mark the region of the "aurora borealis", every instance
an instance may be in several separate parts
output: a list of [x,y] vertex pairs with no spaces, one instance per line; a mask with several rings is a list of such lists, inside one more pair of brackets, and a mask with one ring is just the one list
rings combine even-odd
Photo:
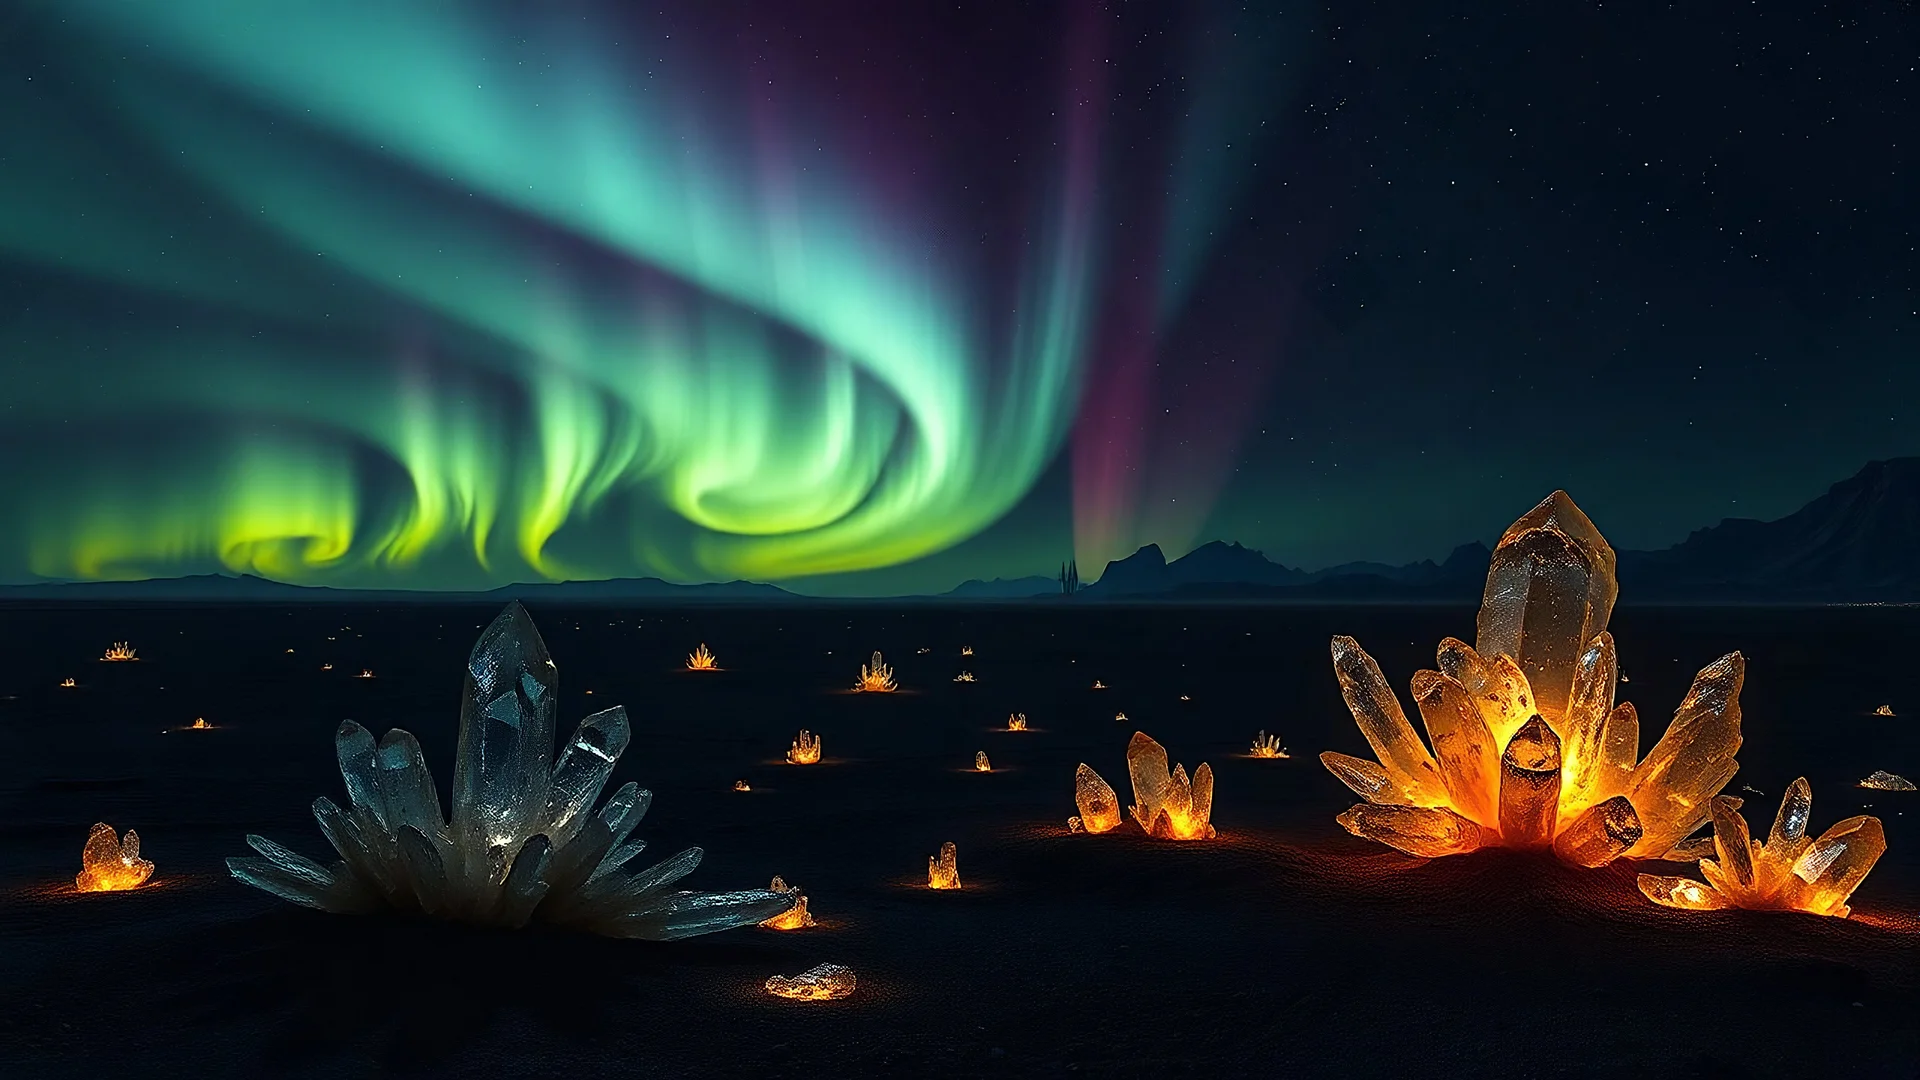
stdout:
[[[964,577],[1045,573],[1071,552],[1087,572],[1150,541],[1174,555],[1210,538],[1239,539],[1293,565],[1438,556],[1556,485],[1575,488],[1626,544],[1664,544],[1727,513],[1785,512],[1869,456],[1914,452],[1898,402],[1920,387],[1909,350],[1912,268],[1893,270],[1904,234],[1886,225],[1903,150],[1863,121],[1831,133],[1828,94],[1890,102],[1859,64],[1795,107],[1739,87],[1737,71],[1790,24],[1749,15],[1745,43],[1698,59],[1784,134],[1818,133],[1830,176],[1775,165],[1745,128],[1698,102],[1686,122],[1624,82],[1588,101],[1534,90],[1592,74],[1579,55],[1496,74],[1431,66],[1435,33],[1466,50],[1480,29],[1415,8],[1358,19],[1234,4],[1051,4],[1012,24],[991,5],[952,5],[880,20],[856,3],[562,4],[72,0],[14,5],[0,40],[0,69],[23,73],[0,98],[0,371],[5,377],[0,582],[245,572],[294,583],[440,589],[603,577],[773,581],[820,593],[940,591]],[[1592,443],[1515,450],[1511,413],[1555,403]],[[1630,20],[1589,13],[1574,38],[1639,48]],[[1514,56],[1561,33],[1544,18],[1501,25]],[[1685,64],[1655,52],[1649,79],[1676,101]],[[1662,31],[1696,45],[1716,30],[1703,21]],[[1814,377],[1837,360],[1856,381]],[[1611,108],[1611,135],[1583,126]]]

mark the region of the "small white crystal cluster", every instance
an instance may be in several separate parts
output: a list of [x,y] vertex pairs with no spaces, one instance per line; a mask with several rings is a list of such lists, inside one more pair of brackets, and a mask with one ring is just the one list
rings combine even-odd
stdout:
[[759,923],[792,909],[798,894],[756,890],[698,894],[670,888],[697,867],[704,853],[696,846],[637,874],[622,870],[645,846],[630,836],[652,799],[634,783],[622,785],[597,813],[589,812],[631,736],[623,706],[586,716],[558,758],[554,760],[556,669],[526,611],[516,601],[486,629],[470,655],[462,702],[451,821],[442,816],[438,792],[413,734],[392,729],[377,744],[368,730],[348,720],[337,730],[336,747],[349,802],[344,809],[325,797],[315,800],[313,814],[342,860],[326,867],[254,834],[245,840],[262,857],[228,859],[230,872],[241,881],[298,904],[333,912],[358,912],[387,907],[472,923],[518,927],[535,919],[617,937],[670,940]]

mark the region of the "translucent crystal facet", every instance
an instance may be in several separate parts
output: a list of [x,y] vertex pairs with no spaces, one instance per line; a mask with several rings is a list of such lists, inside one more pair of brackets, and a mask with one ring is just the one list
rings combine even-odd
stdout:
[[1666,734],[1641,761],[1638,713],[1630,703],[1614,701],[1622,676],[1614,641],[1606,626],[1616,594],[1613,551],[1564,492],[1556,492],[1508,529],[1492,559],[1478,625],[1479,647],[1446,637],[1437,649],[1437,671],[1417,672],[1410,687],[1429,741],[1416,736],[1375,662],[1350,637],[1332,639],[1333,666],[1342,694],[1377,760],[1329,751],[1320,756],[1328,770],[1367,802],[1339,818],[1348,831],[1424,857],[1487,847],[1548,848],[1575,865],[1598,866],[1617,858],[1685,854],[1675,844],[1707,819],[1710,801],[1736,772],[1744,659],[1731,653],[1702,670]]
[[1076,770],[1075,783],[1075,798],[1079,814],[1070,820],[1070,829],[1096,834],[1107,832],[1119,826],[1121,822],[1120,806],[1114,789],[1089,765],[1081,763]]
[[670,886],[698,866],[702,852],[696,847],[638,874],[623,871],[645,845],[628,839],[652,798],[630,782],[591,812],[631,735],[624,708],[607,709],[584,719],[555,759],[553,719],[558,674],[525,611],[516,602],[487,628],[469,656],[450,820],[445,819],[418,740],[398,728],[377,741],[362,726],[347,720],[336,733],[336,753],[348,798],[345,809],[324,797],[314,803],[315,818],[341,860],[327,867],[258,836],[246,837],[258,857],[228,859],[233,877],[289,901],[337,913],[384,907],[509,928],[540,920],[614,936],[667,940],[763,922],[792,910],[801,899],[798,893],[757,890],[712,894],[671,891]]
[[775,893],[794,895],[796,901],[793,908],[761,923],[762,927],[779,930],[794,930],[814,927],[816,923],[814,916],[810,913],[808,899],[798,887],[788,885],[781,876],[775,875],[768,889]]
[[928,881],[929,887],[933,889],[959,889],[961,885],[957,870],[957,848],[953,842],[944,842],[937,855],[929,858]]
[[1713,856],[1698,861],[1705,884],[1682,877],[1640,875],[1639,887],[1655,903],[1688,910],[1708,910],[1731,907],[1765,910],[1791,910],[1841,917],[1849,915],[1848,901],[1887,846],[1880,820],[1865,815],[1846,819],[1809,842],[1807,835],[1812,800],[1809,786],[1803,777],[1789,786],[1766,842],[1753,840],[1736,798],[1714,797],[1711,807]]
[[785,757],[789,763],[802,765],[818,763],[821,758],[821,742],[819,737],[804,729],[798,733]]
[[1567,706],[1577,657],[1606,626],[1617,594],[1614,552],[1591,522],[1563,491],[1556,491],[1506,530],[1493,553],[1477,625],[1477,652],[1487,656],[1503,654],[1513,657],[1527,677],[1541,714],[1557,719]]
[[122,839],[109,824],[102,822],[93,826],[83,847],[81,872],[76,877],[75,886],[81,892],[130,890],[149,880],[154,868],[153,863],[140,857],[140,842],[137,833],[130,828]]
[[1144,732],[1136,732],[1128,744],[1127,761],[1136,803],[1129,807],[1129,813],[1148,835],[1160,839],[1183,840],[1207,839],[1216,835],[1210,820],[1213,791],[1213,776],[1209,764],[1201,764],[1190,779],[1182,765],[1168,771],[1166,750]]
[[767,992],[776,996],[800,1000],[827,1000],[847,997],[856,990],[857,980],[854,972],[846,967],[830,963],[819,965],[799,975],[789,977],[776,975],[766,980],[764,986]]
[[1858,786],[1865,789],[1889,791],[1912,791],[1917,790],[1914,783],[1901,776],[1882,770],[1876,770],[1859,782]]

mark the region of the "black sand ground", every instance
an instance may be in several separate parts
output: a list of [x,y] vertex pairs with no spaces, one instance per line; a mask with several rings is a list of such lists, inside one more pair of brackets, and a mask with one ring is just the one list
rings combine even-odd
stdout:
[[[1631,866],[1586,873],[1500,852],[1423,864],[1348,837],[1331,820],[1351,800],[1313,759],[1321,748],[1364,752],[1328,670],[1327,636],[1355,633],[1402,687],[1446,633],[1472,638],[1468,609],[533,611],[562,672],[562,734],[589,710],[626,703],[637,732],[616,773],[657,793],[641,832],[654,859],[697,843],[709,852],[691,888],[759,887],[776,872],[807,887],[823,925],[807,932],[740,931],[669,945],[319,915],[280,903],[227,879],[222,863],[255,830],[316,856],[327,850],[306,809],[315,795],[340,796],[330,737],[342,717],[419,734],[443,789],[451,774],[461,663],[490,608],[5,609],[0,618],[0,865],[0,1076],[1000,1076],[1055,1075],[1916,1077],[1920,1063],[1920,799],[1851,787],[1876,767],[1920,776],[1920,613],[1892,609],[1620,611],[1613,625],[1650,746],[1697,668],[1735,647],[1749,656],[1742,783],[1763,829],[1786,782],[1803,773],[1814,782],[1816,829],[1872,805],[1893,847],[1855,898],[1856,919],[1657,910],[1634,891]],[[1127,795],[1122,748],[1136,727],[1217,773],[1217,842],[1187,845],[1066,834],[1075,763],[1087,760]],[[156,882],[131,894],[75,896],[69,885],[94,820],[140,830]],[[768,999],[760,982],[826,961],[858,971],[856,997],[822,1005]],[[889,698],[838,694],[873,648],[883,648],[911,693]],[[958,842],[963,891],[924,890],[925,860],[945,839]],[[823,735],[827,762],[803,769],[777,763],[797,728]],[[1256,728],[1279,732],[1295,757],[1263,762],[1242,755]],[[704,639],[729,670],[705,676],[674,669]],[[93,661],[115,639],[138,646],[137,664]],[[1035,732],[1000,732],[1011,709],[1028,713]],[[219,730],[161,734],[203,715]],[[983,748],[996,771],[966,771]]]

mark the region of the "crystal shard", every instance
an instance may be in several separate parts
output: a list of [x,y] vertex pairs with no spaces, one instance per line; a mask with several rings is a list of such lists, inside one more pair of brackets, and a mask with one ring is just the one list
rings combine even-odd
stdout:
[[1848,912],[1846,902],[1887,848],[1883,828],[1878,818],[1857,816],[1840,822],[1821,835],[1794,864],[1791,872],[1803,883],[1804,909],[1821,914],[1833,914],[1845,917]]
[[416,738],[396,728],[379,740],[350,720],[336,732],[336,754],[348,797],[345,809],[322,797],[312,806],[317,823],[342,860],[328,868],[258,836],[246,838],[259,857],[228,859],[234,878],[293,902],[337,913],[386,906],[481,924],[514,927],[538,920],[615,936],[665,940],[760,922],[792,909],[797,896],[760,890],[707,894],[668,891],[701,861],[698,847],[638,874],[623,870],[645,845],[628,839],[652,797],[631,783],[620,788],[596,814],[590,811],[631,737],[625,710],[616,707],[585,718],[556,759],[552,724],[558,674],[524,609],[513,603],[484,632],[470,657],[464,688],[451,824],[442,816],[438,794]]
[[959,889],[961,885],[957,872],[957,848],[953,842],[944,842],[936,856],[930,857],[928,874],[929,888],[936,889]]
[[1462,684],[1435,671],[1420,671],[1413,677],[1412,693],[1432,745],[1439,772],[1453,808],[1482,826],[1495,826],[1498,822],[1497,793],[1500,779],[1501,751],[1478,708]]
[[1148,835],[1161,839],[1186,840],[1211,838],[1216,834],[1210,822],[1213,780],[1211,768],[1203,763],[1190,780],[1183,766],[1177,766],[1169,773],[1165,749],[1149,736],[1137,731],[1128,745],[1127,760],[1135,795],[1135,804],[1129,807],[1129,813]]
[[1087,764],[1081,763],[1076,770],[1075,785],[1078,814],[1077,819],[1084,831],[1095,834],[1107,832],[1119,826],[1121,822],[1120,806],[1114,789]]
[[[1790,785],[1765,843],[1753,840],[1736,798],[1717,795],[1712,801],[1712,852],[1703,854],[1698,865],[1705,884],[1681,878],[1640,877],[1641,890],[1651,899],[1666,906],[1697,910],[1732,907],[1766,910],[1791,910],[1845,918],[1849,913],[1847,902],[1885,849],[1884,831],[1878,819],[1862,816],[1844,820],[1810,843],[1806,836],[1811,807],[1811,790],[1803,777]],[[1701,855],[1696,842],[1688,846],[1687,852]]]
[[1412,805],[1413,795],[1396,784],[1383,768],[1374,762],[1333,751],[1324,751],[1320,756],[1321,763],[1353,792],[1369,802],[1381,804]]
[[1710,799],[1728,783],[1739,767],[1734,757],[1741,743],[1739,694],[1744,678],[1744,658],[1736,651],[1702,668],[1664,736],[1632,772],[1625,793],[1641,816],[1644,832],[1641,840],[1628,854],[1633,857],[1653,857],[1667,850],[1708,818]]
[[1445,798],[1445,789],[1431,754],[1412,729],[1399,702],[1374,660],[1351,637],[1334,637],[1331,647],[1333,665],[1344,699],[1379,762],[1397,786],[1408,792],[1414,802],[1421,805],[1435,805]]
[[1510,654],[1527,676],[1541,714],[1557,719],[1566,707],[1577,657],[1590,641],[1606,627],[1617,592],[1614,552],[1588,518],[1563,491],[1556,491],[1507,529],[1493,552],[1478,622],[1476,648],[1483,655]]
[[1602,779],[1604,727],[1614,707],[1614,697],[1618,682],[1618,667],[1612,635],[1603,631],[1582,651],[1576,664],[1567,705],[1557,724],[1552,725],[1561,742],[1562,764],[1563,816],[1569,817],[1596,801],[1592,793]]
[[1603,866],[1622,855],[1640,838],[1642,830],[1637,814],[1629,801],[1623,796],[1615,796],[1588,807],[1554,838],[1554,851],[1565,861],[1585,867]]
[[1337,821],[1353,835],[1378,842],[1417,857],[1432,858],[1472,851],[1484,845],[1484,832],[1477,824],[1447,808],[1361,804],[1338,816]]
[[1451,637],[1442,640],[1437,652],[1437,666],[1442,673],[1460,683],[1475,702],[1496,742],[1502,746],[1536,711],[1526,677],[1512,657],[1500,654],[1488,660],[1463,642]]
[[1859,782],[1858,786],[1865,789],[1889,791],[1916,791],[1916,785],[1904,777],[1881,770],[1877,770]]
[[1536,716],[1520,728],[1502,754],[1498,810],[1499,830],[1503,845],[1513,847],[1543,847],[1552,844],[1557,821],[1561,781],[1561,756],[1559,739],[1542,717]]
[[122,839],[110,825],[103,822],[93,826],[83,847],[82,868],[75,881],[76,888],[81,892],[130,890],[149,880],[154,868],[153,863],[140,857],[140,842],[136,831],[129,829]]
[[847,997],[856,990],[857,980],[854,972],[847,967],[829,963],[819,965],[799,975],[789,977],[776,975],[768,979],[764,985],[767,992],[774,995],[799,1000],[827,1000]]

